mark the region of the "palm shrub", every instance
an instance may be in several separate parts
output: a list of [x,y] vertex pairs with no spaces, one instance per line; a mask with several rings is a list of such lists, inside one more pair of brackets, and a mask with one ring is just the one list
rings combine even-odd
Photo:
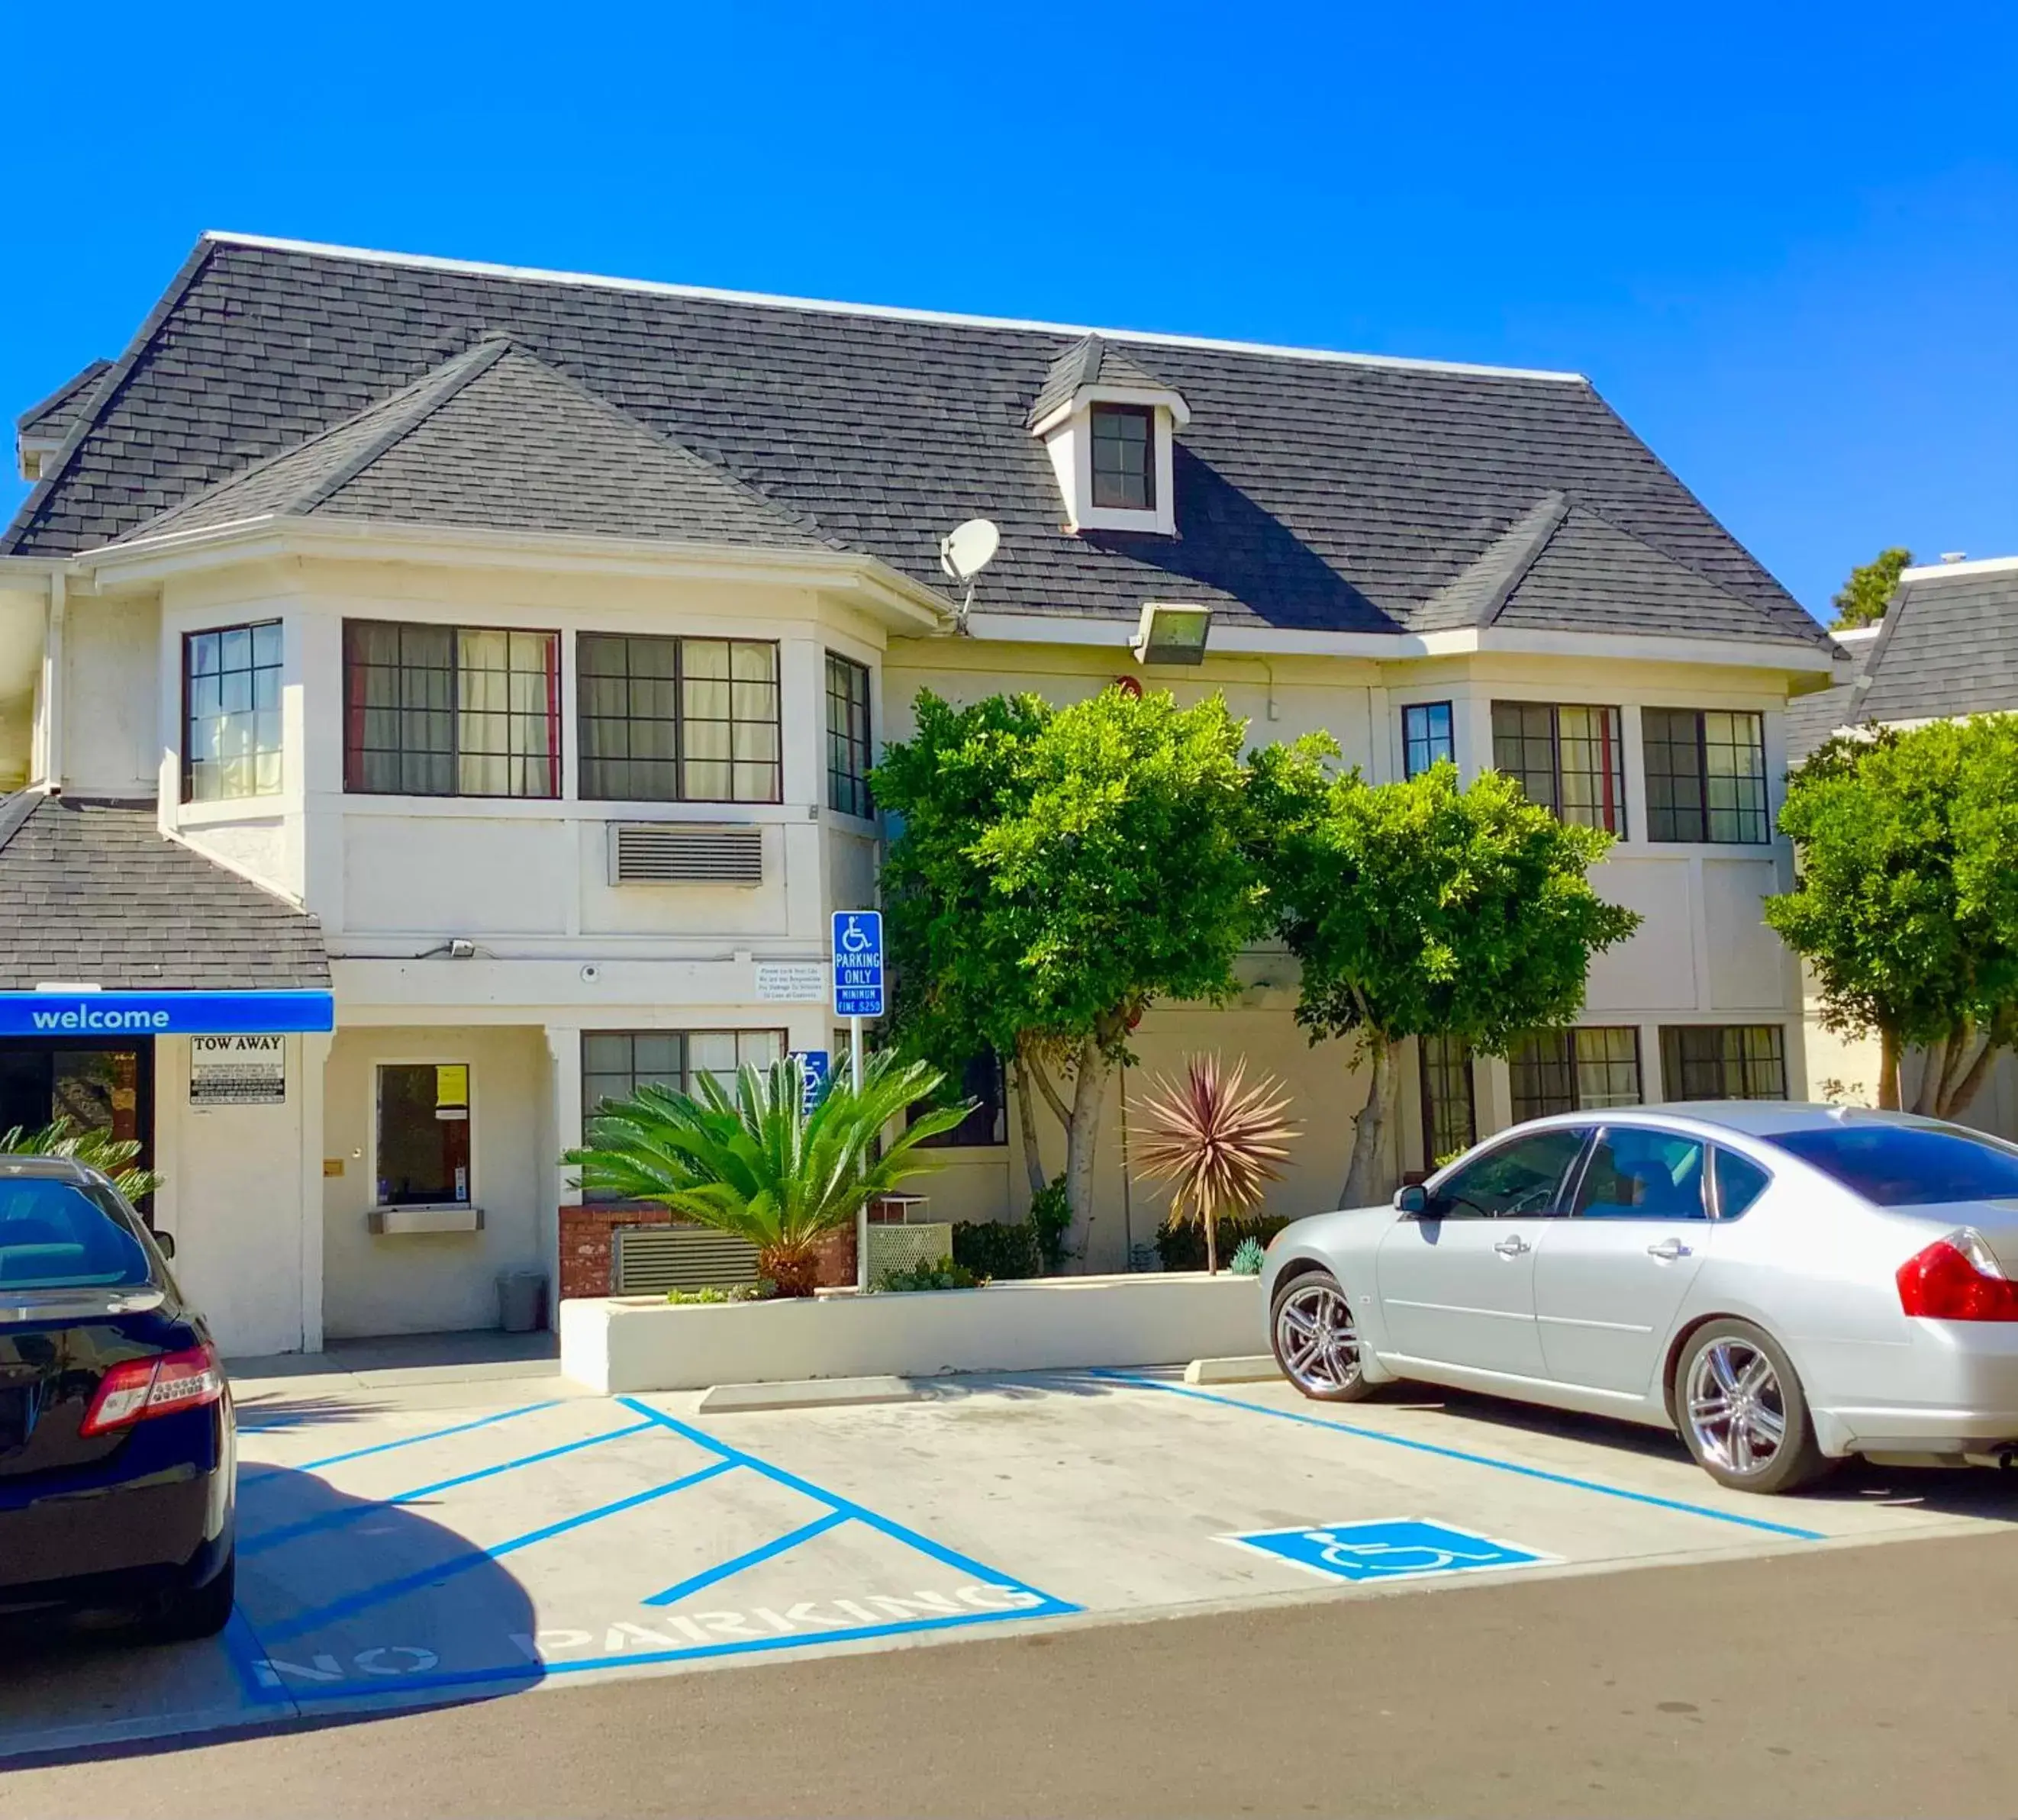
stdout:
[[60,1116],[49,1125],[32,1132],[17,1125],[0,1135],[0,1154],[66,1157],[104,1173],[128,1203],[136,1203],[161,1187],[165,1179],[160,1173],[135,1166],[142,1147],[137,1140],[115,1139],[106,1130],[82,1128],[68,1116]]
[[737,1074],[732,1096],[711,1075],[702,1074],[693,1094],[659,1085],[643,1086],[627,1100],[608,1102],[587,1125],[585,1145],[566,1154],[583,1190],[657,1204],[685,1218],[745,1239],[757,1248],[758,1274],[776,1283],[781,1296],[811,1296],[816,1284],[818,1239],[852,1222],[865,1203],[938,1165],[916,1151],[923,1140],[957,1126],[971,1108],[967,1103],[927,1111],[879,1147],[885,1127],[939,1089],[942,1078],[928,1065],[884,1053],[866,1060],[859,1089],[845,1075],[831,1079],[808,1111],[801,1063],[790,1056],[763,1070],[747,1063]]
[[1204,1228],[1208,1273],[1217,1273],[1217,1226],[1222,1214],[1242,1212],[1259,1204],[1268,1182],[1281,1179],[1278,1165],[1299,1130],[1282,1120],[1288,1098],[1279,1082],[1270,1078],[1249,1086],[1244,1083],[1244,1060],[1227,1072],[1214,1055],[1191,1057],[1181,1083],[1157,1077],[1140,1106],[1145,1121],[1139,1130],[1139,1166],[1145,1175],[1174,1181],[1170,1222],[1193,1219]]

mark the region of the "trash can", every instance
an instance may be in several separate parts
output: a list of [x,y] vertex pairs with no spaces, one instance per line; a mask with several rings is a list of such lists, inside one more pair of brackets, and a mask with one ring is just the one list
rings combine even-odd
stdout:
[[507,1333],[530,1333],[545,1327],[548,1280],[545,1271],[532,1267],[503,1271],[497,1277],[501,1328]]

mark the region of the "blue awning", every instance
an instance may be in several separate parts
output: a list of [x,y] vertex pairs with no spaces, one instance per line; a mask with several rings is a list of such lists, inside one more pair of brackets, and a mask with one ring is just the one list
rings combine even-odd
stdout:
[[328,1032],[335,1028],[333,995],[326,991],[282,990],[208,991],[0,991],[0,1036],[80,1037]]

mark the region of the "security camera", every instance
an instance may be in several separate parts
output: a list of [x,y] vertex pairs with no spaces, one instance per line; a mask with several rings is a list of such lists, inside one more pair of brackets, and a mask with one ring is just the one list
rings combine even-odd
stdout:
[[580,970],[580,978],[584,984],[592,984],[598,981],[600,977],[600,968],[593,962],[583,965]]

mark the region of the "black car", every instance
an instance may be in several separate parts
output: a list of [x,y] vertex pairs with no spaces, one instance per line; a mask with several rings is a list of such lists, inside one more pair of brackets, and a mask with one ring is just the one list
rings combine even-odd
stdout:
[[235,1423],[226,1377],[203,1318],[185,1301],[165,1261],[172,1244],[153,1233],[103,1174],[67,1159],[0,1155],[0,1611],[46,1605],[136,1609],[151,1634],[167,1639],[214,1635],[230,1619],[234,1587]]

